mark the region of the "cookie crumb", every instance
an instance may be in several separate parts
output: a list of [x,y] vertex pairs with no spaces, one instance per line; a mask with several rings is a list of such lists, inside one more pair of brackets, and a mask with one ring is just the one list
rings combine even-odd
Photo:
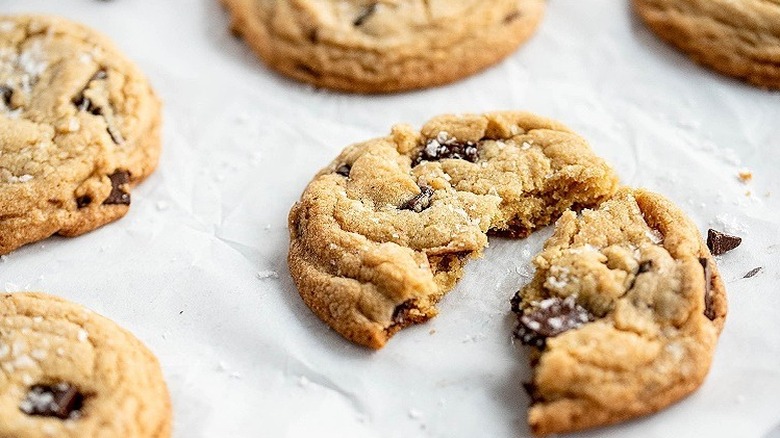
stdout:
[[408,414],[410,419],[418,419],[422,418],[422,413],[418,410],[413,408],[409,410]]
[[741,182],[746,184],[750,182],[752,180],[753,176],[752,172],[746,169],[745,169],[738,171],[738,178]]
[[166,210],[169,206],[168,202],[164,201],[165,200],[161,200],[156,202],[156,206],[157,210],[162,211]]
[[300,376],[298,380],[298,385],[303,388],[305,388],[309,387],[310,383],[311,383],[309,379],[305,376]]

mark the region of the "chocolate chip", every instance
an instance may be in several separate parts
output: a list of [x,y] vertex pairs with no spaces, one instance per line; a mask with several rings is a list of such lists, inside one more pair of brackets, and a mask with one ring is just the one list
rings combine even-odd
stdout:
[[91,197],[87,195],[76,198],[76,203],[78,208],[80,209],[86,207],[90,205],[92,201]]
[[353,25],[357,27],[363,25],[376,11],[379,2],[373,2],[364,8],[361,12],[356,18],[353,22]]
[[131,201],[131,198],[129,193],[125,191],[130,181],[130,172],[123,170],[117,170],[116,172],[108,176],[112,184],[112,191],[102,204],[107,205],[130,205]]
[[751,278],[758,274],[759,272],[763,270],[763,267],[756,267],[748,272],[742,277],[745,278]]
[[704,274],[705,284],[705,290],[704,297],[705,307],[704,314],[709,320],[714,320],[716,316],[714,312],[713,304],[712,287],[711,285],[712,281],[712,271],[709,262],[708,258],[700,258],[699,261],[702,266]]
[[3,103],[8,109],[9,107],[10,109],[13,96],[13,89],[7,86],[0,86],[0,100],[1,98]]
[[739,237],[727,234],[712,229],[708,229],[707,245],[713,255],[718,256],[736,248],[742,243],[742,239]]
[[80,409],[83,407],[84,397],[74,386],[68,383],[60,383],[53,385],[35,385],[30,388],[25,398],[19,405],[19,409],[27,415],[54,417],[65,419],[71,418],[80,414]]
[[477,144],[469,141],[464,143],[459,142],[452,138],[448,138],[444,135],[440,135],[435,139],[430,139],[412,164],[416,165],[423,161],[435,161],[443,159],[462,159],[471,162],[476,162],[478,158]]
[[335,172],[340,175],[345,177],[349,177],[350,175],[351,170],[351,166],[350,166],[346,164],[342,164],[337,168]]
[[422,185],[424,186],[420,186],[420,193],[411,199],[402,204],[399,208],[402,210],[411,210],[415,212],[419,213],[428,208],[431,204],[434,191],[432,188]]
[[638,270],[638,274],[644,273],[649,271],[653,268],[653,264],[652,260],[646,260],[648,261],[641,262],[639,265]]
[[569,330],[577,328],[588,322],[593,320],[593,316],[584,308],[576,303],[574,297],[570,296],[565,299],[554,297],[543,300],[529,309],[519,312],[518,317],[519,323],[514,335],[525,345],[530,345],[540,348],[544,348],[547,338],[556,336]]

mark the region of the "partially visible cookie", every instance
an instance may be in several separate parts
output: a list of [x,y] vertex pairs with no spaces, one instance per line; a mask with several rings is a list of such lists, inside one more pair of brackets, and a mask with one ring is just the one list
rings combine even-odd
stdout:
[[0,437],[28,438],[47,437],[95,438],[102,437],[145,438],[165,438],[171,435],[171,406],[169,396],[157,359],[140,341],[111,321],[80,306],[49,295],[38,293],[14,293],[0,296],[0,428]]
[[436,86],[452,82],[477,72],[505,58],[533,34],[542,17],[545,7],[545,0],[432,0],[294,0],[284,1],[262,0],[221,0],[231,15],[233,30],[242,37],[268,65],[283,74],[316,86],[361,93],[384,93]]
[[742,79],[761,87],[780,89],[780,1],[776,0],[633,0],[635,9],[653,31],[688,54],[696,61],[727,75]]
[[443,116],[431,120],[418,132],[404,125],[394,127],[391,135],[351,146],[315,177],[289,214],[290,246],[288,260],[291,274],[304,301],[321,319],[346,338],[372,348],[380,348],[396,332],[405,326],[425,321],[436,314],[435,304],[459,279],[468,260],[481,254],[490,233],[521,237],[553,221],[567,209],[594,206],[614,192],[618,182],[612,169],[593,153],[585,141],[559,123],[527,113],[501,112],[483,115]]
[[0,16],[0,254],[5,254],[23,245],[53,235],[76,236],[122,217],[128,210],[131,201],[130,189],[153,171],[157,164],[160,148],[160,103],[141,72],[103,36],[81,25],[60,18],[44,16]]
[[526,385],[532,400],[529,415],[531,430],[538,435],[568,432],[615,423],[655,412],[683,398],[699,387],[709,370],[718,336],[725,320],[727,305],[724,286],[714,260],[693,223],[673,204],[659,195],[642,190],[624,188],[595,210],[584,210],[579,217],[573,212],[567,212],[557,221],[554,232],[534,261],[536,273],[532,281],[517,294],[512,303],[519,320],[516,336],[525,344],[532,346],[533,381]]

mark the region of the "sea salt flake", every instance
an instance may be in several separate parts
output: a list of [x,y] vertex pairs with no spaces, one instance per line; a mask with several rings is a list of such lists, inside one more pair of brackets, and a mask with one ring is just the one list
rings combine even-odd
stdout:
[[79,342],[86,342],[88,339],[88,333],[87,331],[83,329],[79,329],[78,333],[77,334],[77,338]]
[[272,270],[266,270],[264,271],[258,271],[256,275],[258,279],[266,279],[270,278],[274,279],[279,278],[279,276],[277,272]]

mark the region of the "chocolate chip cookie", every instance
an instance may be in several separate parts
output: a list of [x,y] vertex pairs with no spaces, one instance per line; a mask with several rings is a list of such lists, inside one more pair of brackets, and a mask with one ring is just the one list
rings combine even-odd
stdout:
[[505,58],[533,34],[542,17],[545,7],[545,0],[434,0],[298,0],[282,1],[260,0],[222,0],[232,18],[232,27],[270,67],[287,76],[321,87],[360,93],[386,93],[435,86],[452,82],[475,73]]
[[559,123],[527,113],[500,112],[485,115],[441,116],[430,121],[418,132],[405,125],[395,126],[390,135],[348,147],[310,183],[289,214],[290,245],[288,261],[291,274],[305,303],[321,318],[344,337],[371,348],[381,348],[392,335],[405,326],[426,321],[436,314],[435,304],[456,283],[469,259],[479,256],[488,243],[488,233],[520,238],[556,219],[565,210],[596,205],[616,191],[617,179],[610,167],[592,152],[585,141]]
[[156,358],[140,341],[111,321],[80,306],[49,295],[38,293],[13,293],[0,296],[0,418],[0,437],[60,437],[87,438],[98,437],[163,438],[171,435],[171,408],[169,396]]
[[523,344],[530,345],[534,380],[526,386],[532,400],[529,415],[530,426],[536,435],[569,432],[618,422],[655,412],[687,396],[701,384],[709,369],[717,340],[725,319],[727,308],[725,289],[714,260],[695,225],[673,204],[659,195],[647,191],[624,188],[595,210],[584,210],[580,216],[568,211],[557,221],[554,232],[534,261],[536,272],[533,280],[516,295],[511,304],[519,319],[516,334]]
[[650,28],[661,37],[688,54],[696,61],[727,75],[742,79],[760,87],[780,89],[780,2],[776,0],[633,0],[634,7]]
[[128,210],[131,200],[130,189],[155,170],[160,150],[160,103],[140,71],[104,37],[86,27],[60,18],[44,16],[0,16],[0,254],[5,254],[25,244],[43,239],[54,234],[76,236],[122,217]]

